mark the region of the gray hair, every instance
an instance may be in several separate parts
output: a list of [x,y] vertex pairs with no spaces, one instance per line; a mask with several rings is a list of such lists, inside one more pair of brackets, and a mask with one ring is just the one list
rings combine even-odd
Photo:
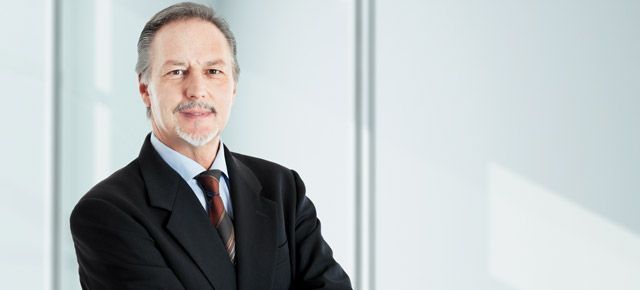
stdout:
[[190,2],[182,2],[166,8],[156,14],[147,22],[140,35],[137,46],[138,56],[137,63],[135,69],[137,74],[144,83],[148,82],[148,72],[150,65],[149,49],[154,38],[157,32],[165,25],[175,21],[197,18],[207,21],[215,25],[223,34],[227,41],[233,57],[233,77],[237,84],[240,71],[236,55],[237,51],[235,38],[229,27],[228,23],[222,18],[216,15],[213,9],[207,6]]

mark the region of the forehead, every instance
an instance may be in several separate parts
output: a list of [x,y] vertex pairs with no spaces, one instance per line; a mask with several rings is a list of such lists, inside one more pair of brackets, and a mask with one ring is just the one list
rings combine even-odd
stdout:
[[163,61],[167,59],[171,59],[188,62],[193,61],[210,61],[214,59],[227,59],[231,57],[229,45],[224,35],[213,23],[199,19],[182,20],[174,21],[163,26],[156,34],[151,45],[151,58],[152,62]]

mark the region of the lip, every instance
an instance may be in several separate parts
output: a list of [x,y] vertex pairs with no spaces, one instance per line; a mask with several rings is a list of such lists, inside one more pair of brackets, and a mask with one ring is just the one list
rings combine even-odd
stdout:
[[213,114],[211,111],[207,111],[191,110],[186,110],[181,112],[180,113],[180,114],[186,117],[191,118],[196,118],[207,117]]

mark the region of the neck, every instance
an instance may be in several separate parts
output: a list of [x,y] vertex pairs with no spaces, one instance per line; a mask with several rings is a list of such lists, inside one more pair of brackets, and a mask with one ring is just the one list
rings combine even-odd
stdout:
[[153,130],[153,134],[164,144],[168,147],[193,160],[200,164],[203,168],[208,169],[215,159],[220,145],[219,136],[217,136],[212,140],[206,144],[196,147],[180,138],[176,138],[172,139],[168,138],[159,132],[159,130]]

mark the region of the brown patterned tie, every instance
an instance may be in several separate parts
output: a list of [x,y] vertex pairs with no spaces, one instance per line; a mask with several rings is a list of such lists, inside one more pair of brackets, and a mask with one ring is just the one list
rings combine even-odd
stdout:
[[219,180],[222,172],[219,170],[208,170],[210,171],[205,171],[195,177],[198,183],[204,192],[207,200],[207,208],[211,222],[216,228],[226,248],[232,263],[235,264],[235,234],[232,220],[226,213],[223,202],[219,193]]

